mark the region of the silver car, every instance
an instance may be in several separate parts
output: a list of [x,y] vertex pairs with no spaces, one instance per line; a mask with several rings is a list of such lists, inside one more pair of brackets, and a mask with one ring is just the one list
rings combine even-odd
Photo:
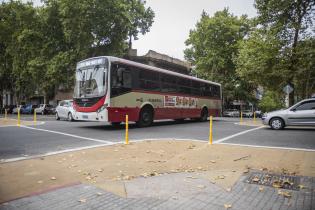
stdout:
[[304,125],[311,126],[315,126],[315,98],[309,98],[311,99],[306,99],[299,102],[291,107],[287,109],[266,113],[262,116],[263,124],[268,125],[274,130],[278,130],[282,129],[286,126],[295,125],[293,126]]
[[55,114],[56,120],[60,120],[61,118],[66,119],[69,121],[74,121],[76,114],[76,112],[73,107],[73,101],[71,100],[63,100],[62,102],[61,100],[56,108]]

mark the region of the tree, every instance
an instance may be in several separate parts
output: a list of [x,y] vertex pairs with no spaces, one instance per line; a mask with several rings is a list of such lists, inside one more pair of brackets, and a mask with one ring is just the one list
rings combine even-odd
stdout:
[[154,12],[153,11],[150,7],[146,8],[144,6],[145,1],[144,3],[142,0],[127,0],[128,4],[127,3],[128,16],[127,16],[129,21],[128,28],[128,35],[129,39],[128,46],[130,50],[132,47],[132,38],[137,41],[138,37],[139,32],[143,35],[148,32],[153,23],[154,16]]
[[[314,14],[315,4],[315,0],[255,0],[255,6],[258,12],[258,23],[262,25],[265,29],[269,30],[280,40],[284,43],[282,47],[284,49],[288,52],[288,56],[287,61],[288,65],[287,68],[289,77],[286,82],[288,83],[295,84],[296,79],[295,76],[299,70],[298,66],[299,62],[297,56],[297,52],[300,42],[307,37],[312,35],[310,29],[313,25],[314,20],[315,16]],[[292,104],[294,101],[293,94],[291,94],[290,103]]]
[[262,112],[268,112],[276,110],[284,107],[280,96],[278,93],[271,91],[266,91],[266,92],[263,97],[259,104],[259,107]]
[[28,61],[34,58],[39,50],[41,40],[41,36],[36,29],[40,27],[38,15],[32,4],[28,3],[24,4],[18,1],[11,1],[7,3],[2,2],[0,9],[1,13],[0,18],[0,33],[1,53],[0,57],[1,62],[0,69],[0,74],[3,80],[2,88],[13,91],[17,101],[19,104],[23,97],[33,94],[34,81],[32,78],[32,74],[29,70],[28,65]]
[[[229,13],[228,9],[224,9],[223,11],[216,12],[213,17],[209,17],[209,15],[203,12],[199,21],[196,25],[196,29],[190,31],[189,37],[186,41],[187,48],[184,52],[186,60],[190,61],[194,65],[196,66],[195,73],[200,77],[221,83],[222,82],[225,99],[228,100],[236,99],[235,96],[239,99],[248,99],[246,97],[251,94],[253,88],[250,84],[246,84],[246,81],[239,78],[235,71],[236,67],[234,58],[238,53],[238,44],[247,34],[251,26],[251,21],[245,16],[238,17]],[[244,91],[239,88],[245,88],[248,94],[243,94]]]
[[[91,56],[109,55],[120,56],[124,54],[128,47],[127,39],[130,34],[136,38],[139,32],[143,33],[147,32],[152,24],[154,15],[153,10],[144,8],[145,2],[140,1],[120,0],[79,0],[74,3],[70,0],[43,0],[43,5],[39,7],[35,7],[30,3],[24,3],[14,0],[7,2],[2,2],[0,8],[0,91],[5,90],[11,90],[18,98],[20,103],[20,98],[29,98],[33,96],[35,91],[47,96],[53,96],[56,89],[60,86],[70,89],[73,86],[75,65],[78,61]],[[136,11],[142,14],[132,14]],[[133,10],[130,9],[133,4]]]
[[282,50],[282,44],[280,40],[275,37],[267,31],[263,29],[256,29],[250,33],[247,39],[243,40],[239,43],[239,52],[238,56],[235,60],[237,67],[236,73],[244,80],[248,81],[256,86],[262,86],[271,90],[275,90],[282,91],[282,87],[285,85],[289,75],[287,71],[286,52]]

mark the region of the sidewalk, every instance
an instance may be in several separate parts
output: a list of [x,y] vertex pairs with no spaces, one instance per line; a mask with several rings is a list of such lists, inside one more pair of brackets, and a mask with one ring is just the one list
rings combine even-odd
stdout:
[[134,143],[127,145],[120,144],[28,160],[0,164],[0,209],[65,209],[178,209],[309,209],[314,209],[315,181],[315,152],[257,148],[222,145],[209,145],[203,142],[191,141],[147,141]]

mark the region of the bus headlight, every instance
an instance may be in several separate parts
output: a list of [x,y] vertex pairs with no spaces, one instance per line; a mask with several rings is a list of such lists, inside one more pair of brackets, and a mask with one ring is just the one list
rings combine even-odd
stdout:
[[103,111],[108,105],[107,103],[103,105],[96,111],[99,113]]

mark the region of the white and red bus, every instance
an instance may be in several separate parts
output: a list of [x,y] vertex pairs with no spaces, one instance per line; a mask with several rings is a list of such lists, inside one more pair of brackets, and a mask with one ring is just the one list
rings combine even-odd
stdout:
[[77,120],[110,122],[115,126],[125,121],[125,116],[129,115],[129,121],[133,121],[142,127],[151,125],[154,120],[169,119],[182,120],[188,118],[205,121],[209,115],[216,116],[220,116],[222,104],[221,101],[221,85],[217,83],[204,80],[190,76],[159,68],[119,58],[107,56],[101,56],[87,59],[79,62],[76,69],[76,84],[74,92],[74,106]]

